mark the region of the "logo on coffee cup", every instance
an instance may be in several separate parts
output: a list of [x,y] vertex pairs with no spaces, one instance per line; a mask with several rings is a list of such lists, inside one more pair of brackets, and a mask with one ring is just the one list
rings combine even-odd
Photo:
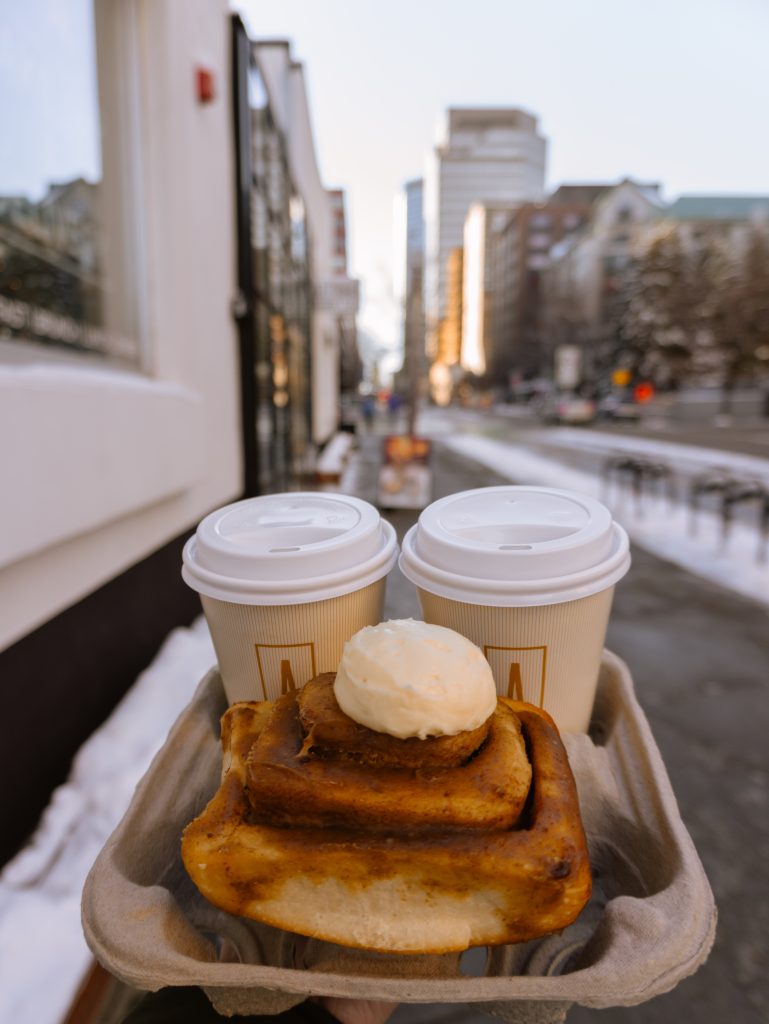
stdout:
[[508,698],[544,706],[547,657],[547,645],[527,647],[514,647],[490,645],[484,645],[483,652],[492,669],[496,681],[506,686],[505,694]]
[[302,686],[317,674],[315,652],[315,645],[312,641],[293,644],[255,644],[256,657],[260,681],[265,700],[274,699],[277,694],[283,695]]

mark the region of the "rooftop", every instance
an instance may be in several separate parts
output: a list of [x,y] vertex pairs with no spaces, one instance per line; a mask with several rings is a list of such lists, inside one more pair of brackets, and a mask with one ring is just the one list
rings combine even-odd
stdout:
[[769,195],[682,195],[667,208],[667,216],[673,219],[684,220],[751,220],[760,217],[769,217]]
[[556,204],[579,204],[590,205],[607,190],[614,186],[610,183],[579,183],[575,184],[562,184],[552,193],[546,202]]
[[528,131],[535,131],[537,126],[537,118],[523,108],[507,107],[450,107],[447,112],[449,132],[465,129],[490,128],[489,127],[522,129]]

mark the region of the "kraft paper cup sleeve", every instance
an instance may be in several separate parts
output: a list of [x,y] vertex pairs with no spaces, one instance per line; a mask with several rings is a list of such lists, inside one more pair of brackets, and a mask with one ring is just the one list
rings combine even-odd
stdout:
[[524,607],[495,607],[457,602],[417,588],[424,620],[457,631],[477,645],[483,652],[491,667],[499,695],[527,701],[545,709],[562,731],[586,732],[589,728],[614,588],[610,587],[580,599],[561,604]]
[[362,588],[325,600],[287,606],[235,604],[200,595],[215,650],[228,701],[276,699],[289,689],[299,688],[319,673],[336,670],[346,641],[363,626],[379,624],[383,610],[386,581],[384,577]]
[[467,977],[447,969],[446,963],[412,963],[409,974],[386,956],[363,958],[339,947],[316,944],[306,969],[297,968],[297,937],[220,912],[200,897],[182,868],[179,851],[181,831],[217,788],[221,764],[218,719],[227,705],[218,672],[209,672],[145,775],[124,818],[96,860],[85,885],[82,908],[85,937],[98,960],[125,983],[151,991],[170,985],[200,985],[223,1014],[276,1013],[313,994],[419,1003],[476,1003],[506,1020],[560,1021],[572,1002],[598,1008],[639,1003],[666,992],[705,961],[714,937],[716,912],[710,887],[680,815],[661,759],[623,663],[607,652],[603,658],[591,735],[564,736],[578,789],[595,879],[595,897],[577,921],[559,936],[491,950],[484,977]]

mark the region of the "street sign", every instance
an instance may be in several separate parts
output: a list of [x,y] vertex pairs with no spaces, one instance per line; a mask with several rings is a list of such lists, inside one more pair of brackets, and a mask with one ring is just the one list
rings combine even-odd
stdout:
[[560,345],[555,350],[554,356],[555,362],[554,372],[556,386],[562,390],[573,390],[579,385],[581,377],[581,350],[575,345]]

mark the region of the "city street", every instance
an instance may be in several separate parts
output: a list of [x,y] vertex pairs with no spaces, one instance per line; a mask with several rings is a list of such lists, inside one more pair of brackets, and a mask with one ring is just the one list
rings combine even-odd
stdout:
[[[706,965],[670,993],[639,1007],[597,1011],[574,1007],[568,1017],[570,1024],[594,1021],[610,1024],[677,1024],[681,1022],[759,1024],[769,1019],[769,963],[765,938],[769,931],[769,886],[764,869],[769,857],[769,763],[766,740],[769,718],[766,690],[769,668],[766,608],[680,569],[635,546],[631,571],[618,587],[606,644],[629,664],[639,696],[665,760],[683,818],[693,838],[713,888],[720,914],[716,944]],[[434,442],[434,499],[459,490],[510,481]],[[376,500],[376,479],[381,438],[364,434],[354,475],[357,493],[369,500]],[[433,1021],[479,1022],[488,1017],[464,1007],[401,1007],[392,1020],[397,1024]],[[420,616],[414,589],[396,569],[388,580],[387,617]],[[417,512],[397,511],[388,515],[401,537],[417,518]],[[453,419],[454,432],[464,424],[478,430],[482,415],[461,413]]]
[[448,411],[433,408],[423,411],[420,422],[428,431],[447,418],[464,431],[481,433],[485,436],[525,441],[557,450],[559,438],[569,434],[580,434],[588,443],[592,436],[610,435],[616,438],[616,445],[620,446],[624,439],[639,439],[723,451],[723,463],[728,463],[732,454],[769,459],[769,420],[751,420],[718,427],[709,422],[678,422],[668,417],[658,417],[650,413],[639,422],[631,424],[598,419],[591,426],[575,428],[547,426],[531,407],[523,405],[498,405],[488,410],[452,408]]

